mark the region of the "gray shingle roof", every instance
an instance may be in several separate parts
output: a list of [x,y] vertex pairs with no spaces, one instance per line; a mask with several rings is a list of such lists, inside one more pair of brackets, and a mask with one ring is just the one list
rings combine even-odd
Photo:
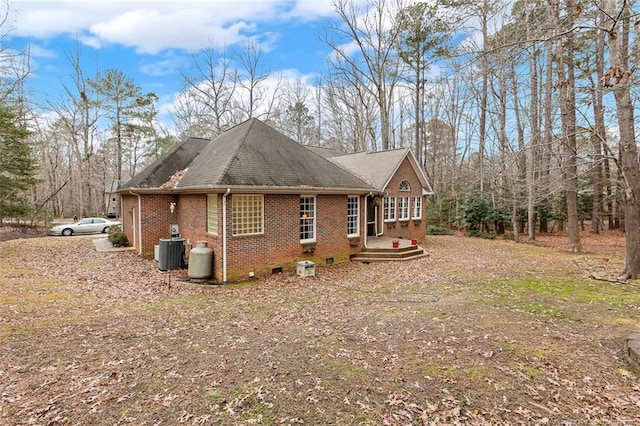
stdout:
[[120,190],[143,189],[164,191],[174,189],[186,191],[212,189],[261,187],[274,189],[303,187],[310,189],[327,190],[382,191],[404,159],[409,158],[426,190],[431,189],[424,173],[408,148],[387,151],[347,154],[331,157],[332,150],[310,148],[303,146],[259,120],[254,118],[232,128],[212,140],[189,138],[180,143],[168,153],[126,182]]
[[334,157],[345,154],[337,149],[331,148],[318,146],[306,145],[306,148],[320,155],[325,158],[330,158]]
[[158,188],[169,181],[175,173],[185,169],[204,148],[209,143],[209,139],[193,138],[188,138],[177,144],[174,148],[136,175],[122,186],[121,189],[144,188]]
[[228,186],[237,187],[299,187],[368,190],[374,189],[371,186],[347,171],[301,145],[257,119],[253,118],[227,131],[211,141],[189,167],[176,187],[180,189],[211,188]]
[[410,151],[407,147],[393,150],[373,152],[363,152],[348,154],[330,158],[331,161],[352,172],[361,179],[375,187],[378,190],[384,190],[387,183]]

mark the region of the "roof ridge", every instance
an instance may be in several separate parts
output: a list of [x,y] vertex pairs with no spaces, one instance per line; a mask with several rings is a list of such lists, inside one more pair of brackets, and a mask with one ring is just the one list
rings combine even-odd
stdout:
[[329,163],[341,169],[346,172],[354,178],[367,186],[371,186],[370,183],[365,180],[351,170],[347,169],[342,165],[331,160],[336,157],[326,158],[319,154],[308,148],[308,146],[303,145],[294,140],[290,138],[293,142],[300,146],[315,156],[322,161]]
[[355,155],[365,155],[386,154],[395,151],[408,151],[411,149],[408,147],[397,147],[399,148],[394,148],[390,149],[374,151],[369,150],[343,153],[336,157],[343,157]]
[[239,141],[235,146],[231,154],[228,158],[226,163],[219,176],[217,183],[219,184],[222,179],[226,176],[232,165],[233,161],[237,154],[240,150],[241,146],[246,142],[248,134],[257,120],[257,119],[253,117],[238,125],[234,127],[240,126],[245,123],[249,122],[247,128],[242,136],[238,139]]

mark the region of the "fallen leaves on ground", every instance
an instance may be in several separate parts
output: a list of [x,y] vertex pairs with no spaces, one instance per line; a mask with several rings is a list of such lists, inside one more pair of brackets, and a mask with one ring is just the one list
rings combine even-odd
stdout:
[[612,270],[624,263],[620,251],[567,254],[560,249],[509,242],[444,236],[427,238],[428,257],[408,262],[369,264],[352,263],[318,268],[316,279],[279,274],[246,283],[212,286],[185,283],[184,270],[161,274],[153,261],[138,258],[133,252],[96,253],[90,237],[20,239],[0,243],[0,423],[16,425],[119,424],[154,425],[197,424],[310,424],[397,425],[430,424],[635,424],[640,421],[640,383],[623,360],[622,339],[638,327],[640,293],[634,285],[593,280],[589,275],[603,264]]

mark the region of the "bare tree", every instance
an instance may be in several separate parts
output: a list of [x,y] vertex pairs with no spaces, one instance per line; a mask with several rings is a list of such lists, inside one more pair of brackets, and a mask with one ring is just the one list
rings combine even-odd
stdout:
[[273,87],[266,87],[265,83],[273,74],[269,71],[262,70],[264,50],[262,46],[254,40],[248,39],[243,44],[241,49],[234,55],[240,65],[236,74],[237,80],[237,84],[242,90],[239,94],[238,107],[242,115],[242,120],[248,119],[254,117],[267,121],[273,117],[275,106],[281,87],[282,82],[280,78]]
[[[396,17],[395,12],[403,7],[402,0],[392,4],[386,0],[368,0],[364,8],[359,8],[359,3],[354,0],[336,0],[334,4],[341,20],[340,24],[330,23],[323,41],[332,48],[336,59],[333,63],[333,72],[341,76],[347,81],[357,82],[359,89],[367,91],[375,100],[379,119],[379,135],[382,149],[388,149],[390,145],[392,123],[391,111],[394,99],[393,93],[398,82],[400,62],[395,49],[400,27],[394,24]],[[367,132],[375,132],[371,127]]]
[[[604,61],[605,33],[602,28],[596,28],[596,41],[595,64],[596,81],[590,81],[592,89],[592,100],[594,119],[594,129],[592,134],[593,154],[593,182],[592,184],[593,192],[591,233],[598,233],[602,227],[602,190],[603,168],[604,157],[602,145],[606,142],[605,111],[603,100],[603,91],[600,83],[604,74]],[[603,13],[598,13],[598,20],[604,21]]]
[[302,80],[297,79],[294,81],[285,82],[281,93],[279,105],[280,111],[276,120],[279,130],[286,134],[301,144],[317,144],[318,139],[314,123],[315,119],[307,105],[311,96],[311,90]]
[[218,53],[212,46],[192,57],[192,70],[188,73],[183,71],[182,75],[185,83],[186,91],[178,98],[178,106],[175,112],[177,120],[182,130],[192,136],[202,136],[215,137],[233,123],[233,111],[236,106],[235,98],[237,87],[237,71],[231,66],[232,62],[224,52]]
[[325,136],[328,140],[330,146],[345,152],[354,152],[366,150],[378,150],[372,133],[375,125],[374,109],[375,101],[371,93],[363,89],[359,81],[351,82],[341,79],[327,80],[324,86],[324,108],[327,118],[325,122]]
[[[559,22],[559,5],[557,0],[550,0],[550,8],[554,18],[555,26],[558,35],[555,39],[556,43],[555,60],[558,79],[556,86],[559,91],[559,99],[562,123],[562,139],[563,171],[565,183],[568,231],[568,250],[574,252],[582,252],[582,247],[580,242],[578,216],[577,159],[576,124],[575,68],[574,59],[574,5],[573,0],[566,0],[565,9],[564,24]],[[566,34],[562,38],[560,34]]]
[[626,263],[622,276],[626,279],[636,279],[640,271],[640,160],[638,153],[635,136],[634,105],[631,95],[631,88],[635,83],[634,75],[640,50],[640,33],[636,30],[633,47],[630,47],[632,10],[630,2],[626,0],[620,0],[618,5],[615,0],[604,0],[603,7],[606,16],[605,26],[608,36],[610,66],[604,75],[603,80],[605,87],[611,88],[615,98],[619,132],[619,142],[620,170],[622,177],[622,184],[624,191],[625,215]]
[[55,137],[67,142],[76,168],[70,170],[70,177],[72,184],[68,187],[72,192],[74,200],[78,200],[78,204],[72,213],[84,216],[95,214],[102,205],[102,191],[95,185],[96,181],[93,173],[94,167],[97,130],[97,123],[100,117],[100,113],[96,96],[88,82],[83,70],[81,52],[78,44],[76,44],[76,53],[67,55],[73,71],[69,79],[72,83],[61,82],[63,93],[60,100],[48,102],[50,108],[57,116],[56,123],[53,129]]
[[473,18],[478,21],[479,28],[474,28],[480,35],[480,46],[470,45],[474,49],[478,59],[477,64],[479,71],[480,83],[478,92],[478,158],[477,165],[479,176],[479,184],[480,194],[484,189],[484,163],[487,133],[488,100],[489,94],[489,80],[491,68],[491,64],[488,55],[489,50],[490,24],[496,15],[504,6],[503,2],[492,0],[469,1],[465,0],[449,0],[444,3],[454,7],[460,13],[462,17],[460,25],[464,28]]
[[586,11],[594,23],[594,28],[588,30],[577,39],[580,56],[575,66],[580,73],[578,77],[584,79],[586,85],[580,89],[585,93],[583,102],[592,107],[593,122],[589,124],[589,135],[591,143],[591,152],[587,154],[590,159],[590,167],[588,171],[592,181],[591,187],[593,195],[591,214],[591,225],[590,232],[597,234],[603,227],[603,181],[605,157],[603,145],[606,143],[605,108],[603,100],[603,88],[600,83],[604,75],[605,47],[604,15],[603,10]]
[[434,5],[429,5],[425,3],[418,3],[406,7],[400,11],[397,24],[400,28],[400,34],[398,38],[398,44],[399,56],[409,69],[407,80],[413,92],[414,120],[414,139],[415,153],[420,164],[425,164],[423,145],[424,124],[425,120],[424,115],[425,110],[424,103],[427,72],[433,63],[449,53],[448,43],[451,38],[451,26],[438,15],[438,8]]

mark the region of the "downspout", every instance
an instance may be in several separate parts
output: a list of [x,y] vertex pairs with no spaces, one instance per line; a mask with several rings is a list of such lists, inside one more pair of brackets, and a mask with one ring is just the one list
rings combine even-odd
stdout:
[[[129,191],[130,194],[136,196],[138,199],[138,213],[137,218],[138,224],[137,223],[139,251],[137,255],[142,256],[142,235],[141,222],[142,222],[141,218],[142,214],[141,209],[141,199],[140,195],[133,192],[134,191]],[[134,238],[135,236],[135,231],[134,233]]]
[[[383,211],[382,217],[380,221],[381,225],[378,224],[379,215],[378,215],[380,207],[380,203],[375,209],[374,212],[375,218],[376,228],[375,232],[377,237],[384,235],[384,230],[385,226],[384,221],[384,196],[382,196],[381,200],[381,204]],[[381,233],[379,230],[379,225],[382,229]]]
[[227,212],[227,198],[231,191],[228,187],[222,199],[223,221],[223,239],[222,243],[223,257],[223,283],[227,283],[227,218],[226,220]]

